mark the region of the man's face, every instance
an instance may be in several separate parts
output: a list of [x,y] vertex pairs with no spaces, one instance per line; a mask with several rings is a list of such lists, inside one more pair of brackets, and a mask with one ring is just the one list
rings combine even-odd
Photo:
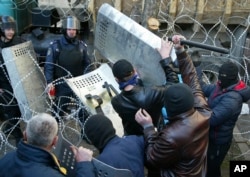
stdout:
[[5,34],[5,38],[9,41],[9,40],[13,39],[15,32],[13,28],[9,28],[4,30]]
[[69,38],[73,38],[76,37],[77,32],[76,29],[67,29],[67,34]]

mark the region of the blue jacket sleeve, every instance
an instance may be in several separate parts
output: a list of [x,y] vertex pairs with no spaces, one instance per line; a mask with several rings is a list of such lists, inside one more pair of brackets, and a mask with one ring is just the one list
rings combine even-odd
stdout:
[[[225,122],[230,120],[236,112],[236,110],[240,110],[242,103],[242,102],[241,98],[237,97],[237,95],[233,93],[229,93],[227,94],[221,98],[217,105],[212,108],[212,114],[210,118],[210,126],[212,127],[216,127],[226,123]],[[238,117],[237,115],[236,117]]]
[[76,177],[95,177],[95,170],[93,165],[92,162],[88,161],[89,162],[78,162],[76,165]]

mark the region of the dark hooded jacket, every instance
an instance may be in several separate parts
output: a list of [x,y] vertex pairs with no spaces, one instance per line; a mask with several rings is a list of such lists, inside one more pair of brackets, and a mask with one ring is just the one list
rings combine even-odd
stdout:
[[213,112],[210,119],[210,130],[209,134],[210,142],[216,144],[224,144],[231,143],[233,136],[233,130],[237,120],[241,112],[243,103],[250,99],[250,88],[242,81],[240,81],[236,84],[232,85],[227,88],[222,90],[219,84],[220,83],[207,85],[202,82],[202,89],[205,95],[208,99],[208,103]]
[[[200,86],[196,72],[191,60],[185,52],[176,55],[179,63],[180,71],[182,75],[183,82],[187,84],[192,90],[194,97],[194,107],[187,111],[169,118],[169,122],[163,130],[158,133],[155,130],[153,126],[144,129],[144,133],[146,145],[146,155],[147,167],[151,170],[156,171],[157,167],[161,174],[157,176],[166,177],[205,177],[206,173],[206,153],[208,145],[209,122],[209,118],[211,115],[211,111],[209,108]],[[151,177],[157,177],[155,174]]]
[[144,141],[143,136],[130,135],[128,136],[120,137],[116,136],[109,141],[101,153],[97,157],[97,159],[113,167],[120,169],[129,169],[135,177],[144,177]]

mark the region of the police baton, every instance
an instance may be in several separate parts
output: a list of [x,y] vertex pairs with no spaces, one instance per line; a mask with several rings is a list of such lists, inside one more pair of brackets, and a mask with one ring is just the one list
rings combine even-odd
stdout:
[[[181,40],[181,45],[186,45],[195,47],[200,48],[201,48],[217,52],[227,54],[229,53],[229,50],[224,48],[217,47],[205,44],[200,43],[187,40]],[[172,41],[172,37],[168,37],[168,41]]]

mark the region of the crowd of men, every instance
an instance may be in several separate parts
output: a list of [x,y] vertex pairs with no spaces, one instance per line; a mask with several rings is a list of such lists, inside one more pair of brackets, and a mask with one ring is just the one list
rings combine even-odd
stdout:
[[[240,79],[238,66],[232,61],[224,63],[219,70],[218,81],[214,84],[207,84],[203,82],[200,67],[200,62],[192,61],[181,42],[185,37],[181,35],[174,35],[171,41],[161,39],[161,47],[157,50],[161,56],[160,64],[165,73],[167,84],[159,86],[144,86],[132,64],[127,59],[120,59],[112,65],[112,72],[122,92],[112,98],[111,104],[122,120],[124,131],[124,136],[120,137],[116,135],[116,131],[109,118],[102,114],[91,115],[85,120],[83,129],[86,140],[97,148],[99,152],[96,158],[106,164],[118,169],[127,169],[131,171],[134,177],[181,177],[221,177],[220,167],[232,143],[234,126],[241,111],[242,104],[250,99],[250,88]],[[48,93],[55,89],[56,100],[60,105],[60,110],[56,107],[52,114],[40,113],[29,119],[23,133],[17,131],[18,144],[16,150],[7,154],[0,159],[0,177],[58,176],[65,176],[67,171],[60,163],[52,152],[53,147],[57,146],[58,138],[58,126],[56,116],[65,116],[67,99],[74,96],[73,92],[67,85],[62,78],[75,77],[86,73],[87,68],[91,62],[88,55],[86,43],[76,38],[80,28],[79,21],[70,15],[62,22],[63,34],[61,39],[52,42],[48,49],[44,70],[45,77],[48,85]],[[83,147],[71,146],[76,162],[76,177],[96,177],[96,170],[92,162],[94,152]],[[15,34],[15,20],[9,16],[1,16],[0,23],[1,49],[15,45],[22,42]],[[9,77],[1,54],[0,83],[1,94],[13,93]],[[3,102],[7,100],[0,100],[1,116],[5,120],[22,116],[16,102],[14,107]],[[182,77],[181,84],[172,64],[170,53],[174,49],[176,53],[179,71]],[[162,123],[162,108],[165,108],[167,121]],[[159,127],[159,121],[164,125]],[[144,173],[147,168],[147,174]],[[10,121],[14,124],[18,123]],[[55,67],[57,65],[62,67]]]

